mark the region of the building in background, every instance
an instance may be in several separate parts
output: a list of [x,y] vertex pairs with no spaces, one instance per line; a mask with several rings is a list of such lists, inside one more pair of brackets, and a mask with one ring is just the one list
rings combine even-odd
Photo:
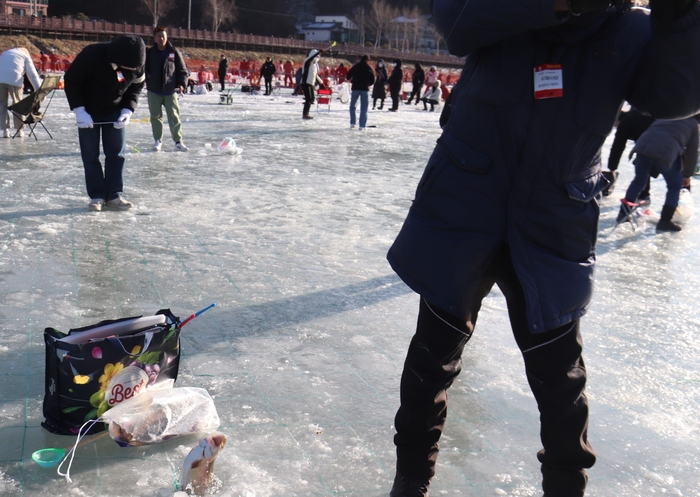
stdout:
[[302,24],[300,28],[304,34],[305,41],[335,41],[339,43],[357,43],[359,38],[359,32],[358,28],[347,16],[341,15],[320,15],[315,17],[315,21],[313,22]]
[[35,16],[39,17],[43,16],[47,16],[48,4],[48,0],[0,0],[0,14],[8,15],[13,14],[23,16]]

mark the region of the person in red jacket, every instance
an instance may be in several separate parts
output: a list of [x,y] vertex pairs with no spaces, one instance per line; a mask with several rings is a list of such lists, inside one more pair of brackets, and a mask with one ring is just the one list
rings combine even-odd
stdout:
[[41,73],[45,74],[49,72],[49,59],[47,55],[43,52],[41,52],[40,57]]
[[284,87],[294,87],[293,81],[294,69],[294,65],[291,60],[287,60],[284,64],[283,68],[284,70]]
[[341,62],[336,71],[337,75],[337,84],[341,84],[345,81],[347,77],[348,69],[349,68],[345,67],[343,63],[342,64]]

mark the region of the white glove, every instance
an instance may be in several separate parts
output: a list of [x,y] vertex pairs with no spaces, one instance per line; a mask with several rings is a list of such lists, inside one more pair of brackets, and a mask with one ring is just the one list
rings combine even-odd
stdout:
[[77,124],[79,128],[93,128],[93,120],[89,113],[86,111],[84,106],[73,109],[74,114],[75,113]]
[[121,113],[114,125],[114,129],[121,129],[125,127],[130,121],[131,115],[134,113],[128,109],[122,109]]

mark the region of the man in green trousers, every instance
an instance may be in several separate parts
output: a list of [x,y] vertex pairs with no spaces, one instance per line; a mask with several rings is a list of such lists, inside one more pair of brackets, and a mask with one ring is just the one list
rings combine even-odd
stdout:
[[146,81],[150,119],[154,140],[153,150],[160,152],[162,148],[163,126],[163,119],[162,108],[165,107],[171,135],[175,143],[175,148],[179,151],[185,152],[189,150],[182,141],[180,114],[177,92],[183,92],[186,86],[188,72],[182,55],[168,40],[165,27],[154,27],[154,45],[147,50],[145,69]]

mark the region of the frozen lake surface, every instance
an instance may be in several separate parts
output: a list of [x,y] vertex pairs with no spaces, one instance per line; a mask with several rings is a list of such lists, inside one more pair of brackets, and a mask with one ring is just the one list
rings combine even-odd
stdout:
[[[184,139],[191,152],[176,153],[166,127],[163,153],[154,153],[145,97],[128,128],[125,197],[137,204],[130,212],[89,212],[74,118],[62,93],[54,98],[45,121],[55,140],[38,128],[39,139],[0,140],[0,496],[119,496],[170,497],[175,491],[183,459],[199,438],[190,437],[148,447],[120,448],[107,436],[80,446],[67,484],[53,469],[40,469],[30,457],[37,448],[71,446],[73,438],[53,435],[41,428],[44,385],[44,327],[66,330],[113,318],[150,314],[167,307],[182,318],[214,301],[218,305],[183,329],[181,370],[176,386],[204,386],[214,398],[228,442],[215,467],[219,496],[387,496],[394,474],[393,417],[398,406],[399,377],[417,313],[418,299],[393,273],[384,257],[403,221],[419,178],[439,134],[438,114],[403,105],[399,113],[371,111],[367,131],[350,130],[347,106],[333,100],[330,111],[312,109],[313,121],[301,120],[301,100],[285,90],[275,98],[235,93],[233,105],[219,105],[218,93],[181,99]],[[582,325],[591,405],[590,437],[599,459],[590,473],[589,495],[603,497],[700,496],[700,317],[698,313],[700,216],[690,217],[682,232],[657,234],[651,225],[634,233],[628,225],[612,230],[620,199],[632,176],[632,166],[623,159],[619,190],[602,200],[596,294]],[[476,331],[464,355],[464,370],[450,391],[450,412],[431,495],[490,496],[540,496],[538,415],[509,326],[503,297],[496,288],[485,301]],[[216,147],[226,137],[233,137],[242,155],[221,155]],[[660,209],[666,185],[661,178],[652,182],[653,208]]]

